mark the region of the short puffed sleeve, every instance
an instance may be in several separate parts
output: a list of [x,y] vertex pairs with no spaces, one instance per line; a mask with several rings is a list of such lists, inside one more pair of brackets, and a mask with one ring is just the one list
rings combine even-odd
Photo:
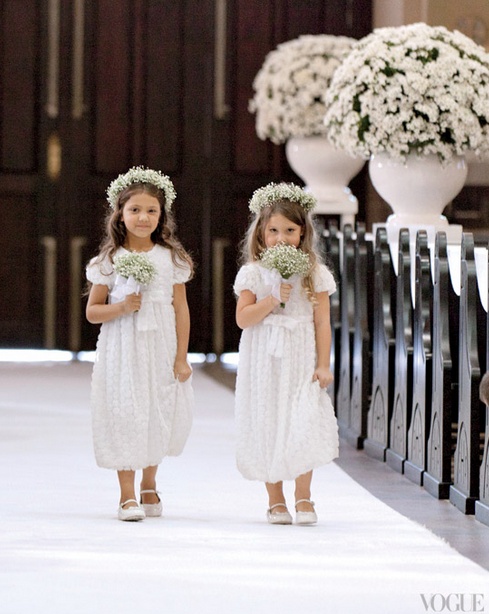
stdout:
[[243,290],[248,290],[257,296],[261,280],[260,270],[258,266],[251,264],[247,264],[240,269],[237,274],[234,285],[234,291],[237,296],[239,296]]
[[89,282],[96,285],[104,285],[110,288],[113,286],[115,279],[115,275],[112,263],[107,256],[100,260],[96,257],[91,259],[86,269],[86,275]]
[[173,265],[173,284],[181,284],[186,283],[189,279],[191,275],[191,267],[187,262],[182,259],[177,257],[176,261]]
[[313,275],[313,282],[314,288],[316,293],[323,292],[328,292],[329,295],[333,294],[336,290],[336,283],[334,278],[332,274],[327,267],[323,264],[319,264],[315,269]]

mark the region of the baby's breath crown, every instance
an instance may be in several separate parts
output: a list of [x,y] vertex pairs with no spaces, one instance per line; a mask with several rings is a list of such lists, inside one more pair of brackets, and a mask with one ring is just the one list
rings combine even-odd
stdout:
[[257,214],[264,208],[272,205],[278,201],[283,200],[288,200],[297,203],[307,212],[312,211],[315,207],[317,202],[314,196],[308,193],[302,188],[292,183],[281,183],[279,184],[271,183],[266,186],[255,190],[249,202],[249,208],[253,213]]
[[169,177],[158,171],[139,166],[135,166],[125,173],[119,175],[116,179],[112,181],[107,190],[107,199],[112,209],[114,209],[118,198],[121,192],[129,186],[133,184],[142,183],[152,184],[165,193],[165,212],[170,212],[172,204],[176,197],[176,192],[173,184]]

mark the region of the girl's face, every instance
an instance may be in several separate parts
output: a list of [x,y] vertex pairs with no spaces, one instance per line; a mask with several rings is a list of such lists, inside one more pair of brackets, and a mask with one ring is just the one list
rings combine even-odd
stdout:
[[299,246],[303,232],[302,226],[296,224],[283,215],[281,214],[273,214],[269,219],[264,229],[264,241],[267,248],[275,246],[278,243],[285,243],[297,247]]
[[133,240],[139,242],[149,240],[153,232],[157,228],[161,213],[161,208],[158,199],[144,192],[135,194],[128,199],[123,208],[122,215],[122,219],[126,228],[128,240]]

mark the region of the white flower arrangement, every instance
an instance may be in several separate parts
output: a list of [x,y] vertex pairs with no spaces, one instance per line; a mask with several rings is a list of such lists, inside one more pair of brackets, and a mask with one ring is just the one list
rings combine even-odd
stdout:
[[262,209],[275,203],[281,200],[288,200],[297,203],[307,212],[311,211],[316,207],[317,202],[314,196],[306,191],[302,188],[292,183],[284,183],[276,184],[272,182],[265,186],[254,191],[252,197],[249,202],[249,210],[258,215]]
[[142,183],[152,184],[165,193],[165,208],[166,212],[170,212],[173,203],[176,197],[176,192],[173,184],[169,177],[159,171],[145,168],[141,166],[131,167],[126,173],[119,175],[116,179],[112,181],[107,190],[107,199],[111,208],[114,209],[120,193],[129,186],[133,184]]
[[335,73],[325,95],[326,111],[324,121],[329,139],[335,145],[351,154],[366,158],[383,151],[396,160],[405,160],[409,152],[421,155],[436,154],[443,163],[470,149],[479,155],[489,151],[489,56],[483,48],[458,31],[452,32],[441,26],[432,27],[422,23],[407,26],[380,28],[359,41]]
[[155,278],[156,272],[156,268],[146,254],[130,252],[132,253],[123,254],[114,258],[114,269],[117,274],[127,279],[133,278],[134,281],[138,284],[147,285]]
[[323,120],[325,109],[324,96],[336,69],[349,52],[356,39],[327,35],[303,35],[296,39],[282,43],[267,55],[264,62],[253,83],[254,95],[249,104],[249,111],[256,114],[256,132],[261,140],[269,139],[276,144],[281,144],[291,137],[322,135],[325,131]]

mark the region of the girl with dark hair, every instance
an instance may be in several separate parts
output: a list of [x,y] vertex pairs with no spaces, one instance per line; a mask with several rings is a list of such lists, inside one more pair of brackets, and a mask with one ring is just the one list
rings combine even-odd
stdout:
[[[193,268],[192,260],[176,237],[171,208],[176,195],[171,180],[160,172],[140,167],[134,167],[111,183],[107,192],[111,209],[107,219],[106,234],[97,257],[92,259],[87,268],[87,279],[91,283],[86,311],[87,319],[94,324],[101,324],[93,373],[91,399],[95,456],[99,466],[117,470],[121,492],[118,516],[120,520],[131,521],[141,520],[148,516],[162,516],[162,505],[156,486],[156,472],[164,456],[181,454],[191,426],[192,410],[191,368],[187,361],[190,321],[185,284],[192,276]],[[141,287],[129,284],[123,273],[119,274],[117,264],[124,259],[137,260],[149,274]],[[142,476],[139,503],[135,493],[135,471],[142,469]]]

